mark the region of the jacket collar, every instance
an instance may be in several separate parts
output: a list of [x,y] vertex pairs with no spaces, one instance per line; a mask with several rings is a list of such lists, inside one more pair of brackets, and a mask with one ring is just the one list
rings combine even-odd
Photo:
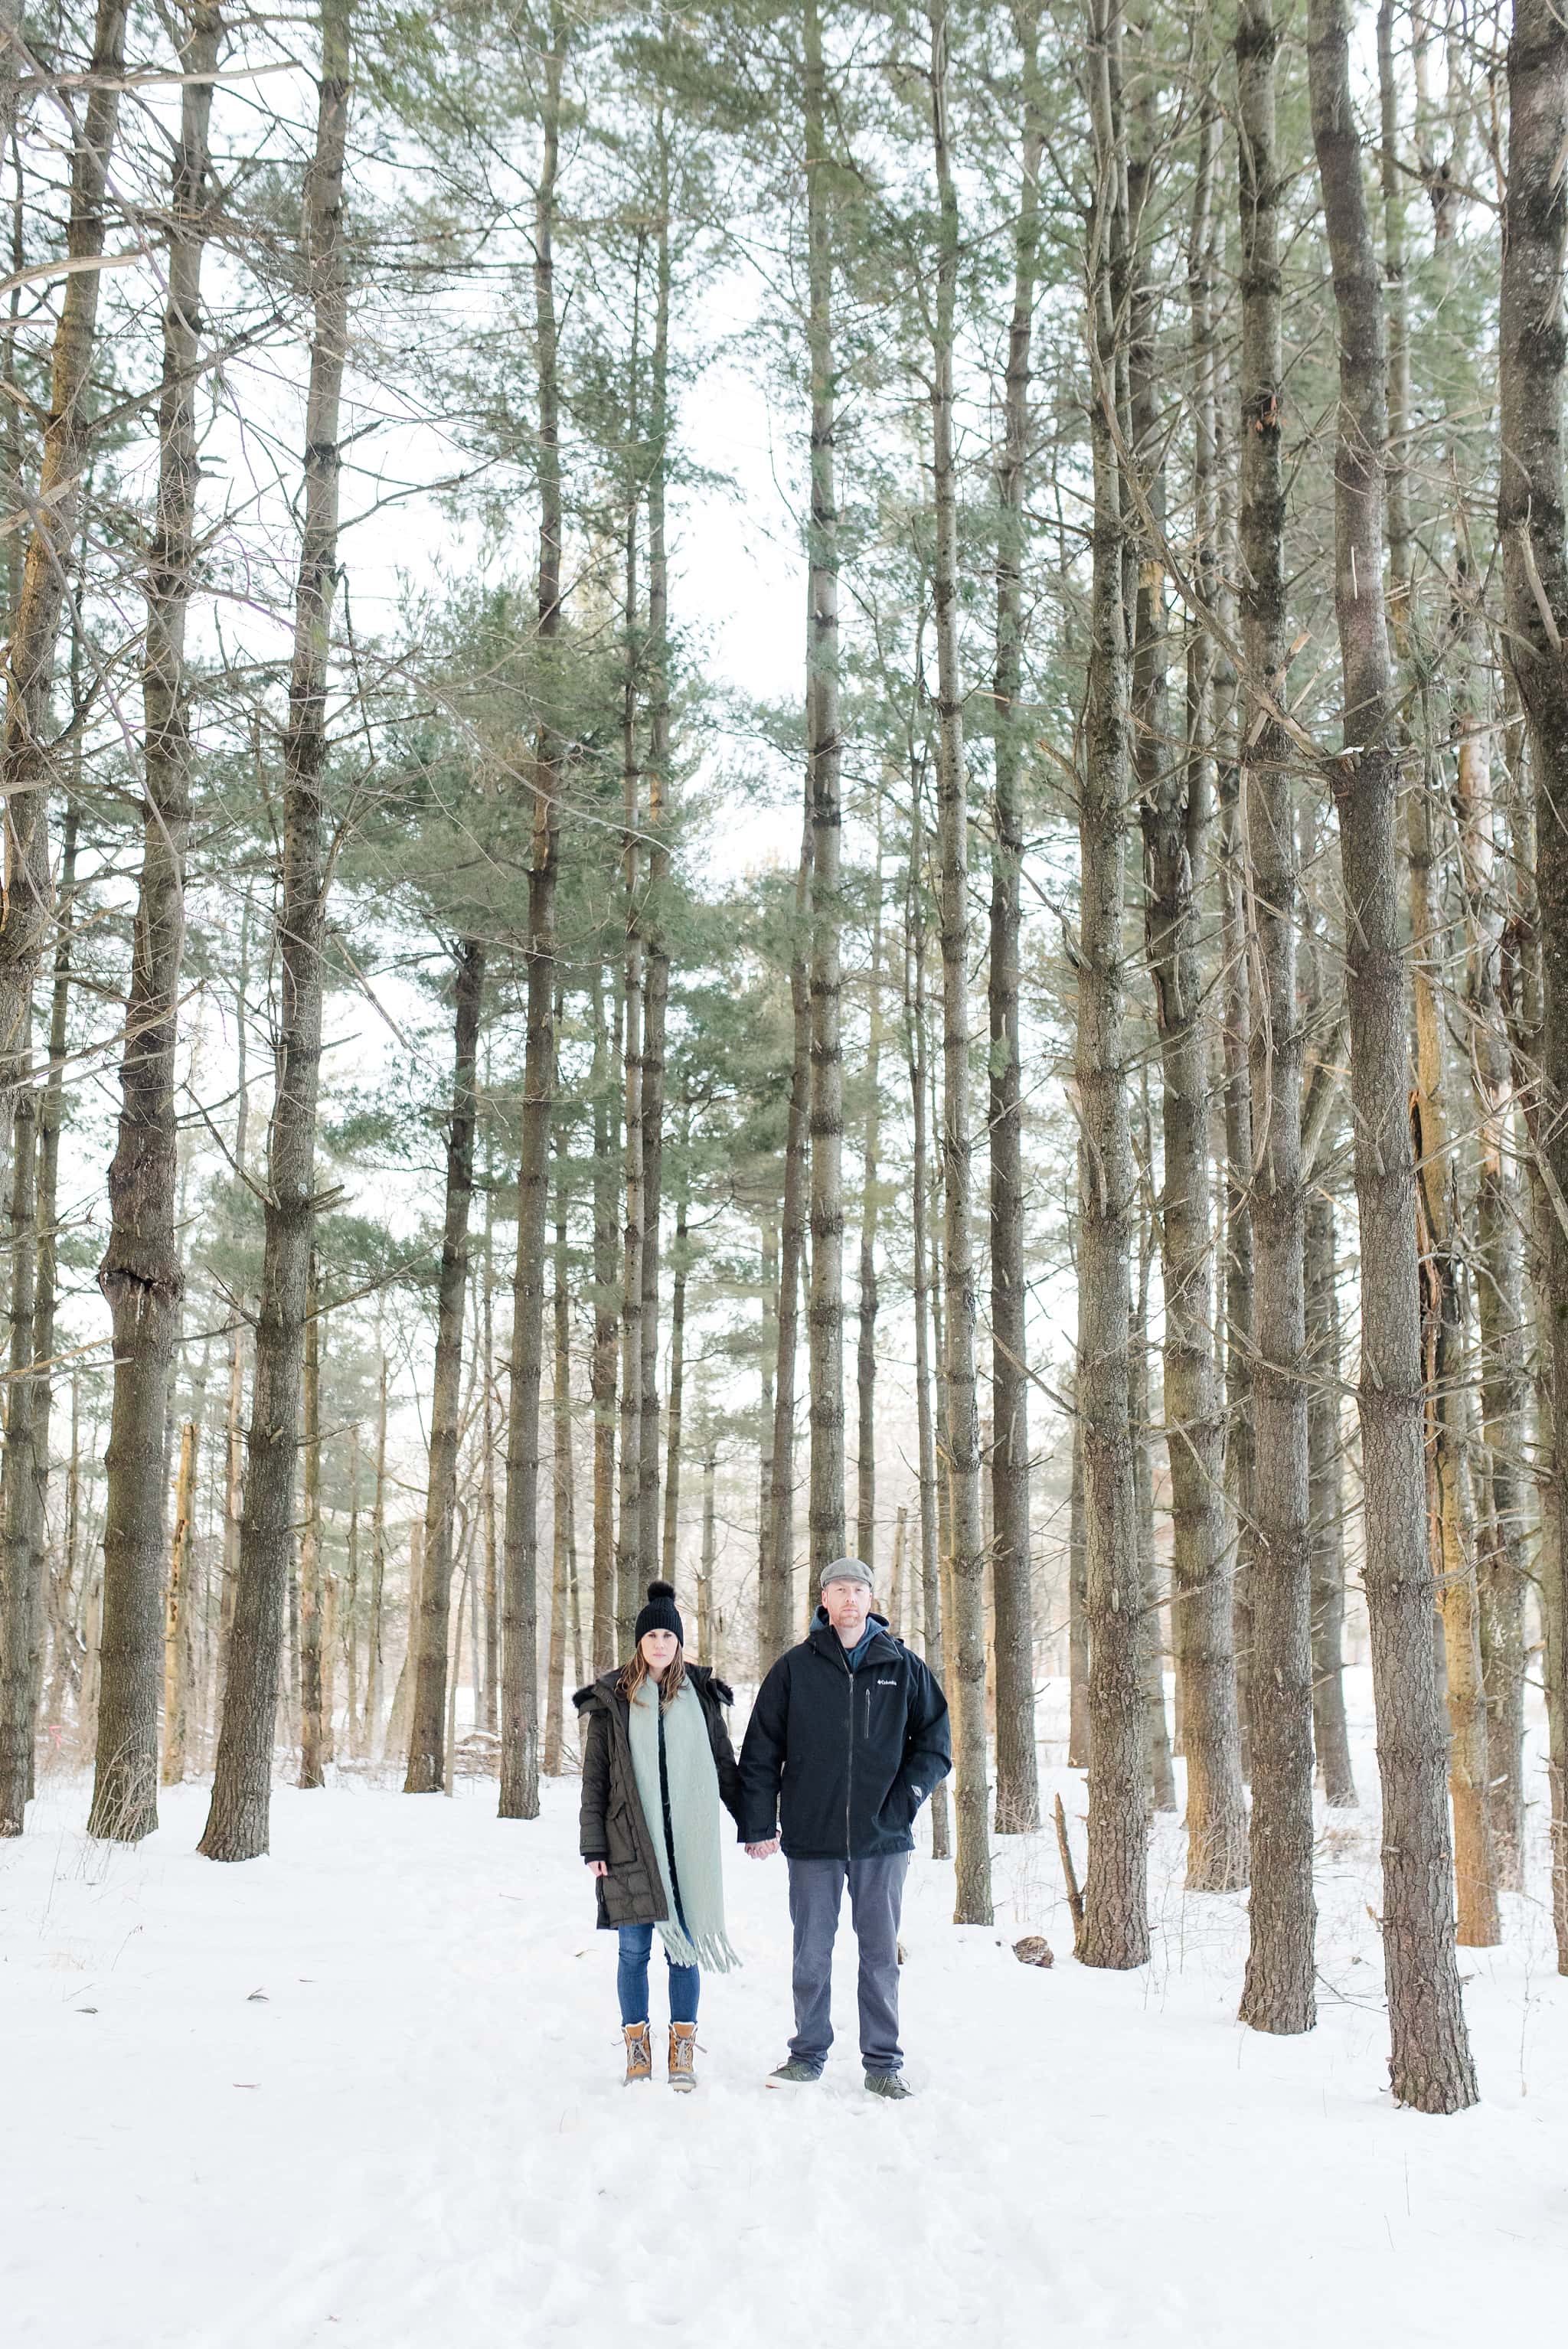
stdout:
[[[813,1616],[807,1643],[831,1661],[847,1661],[848,1653],[827,1618],[825,1609],[819,1606]],[[889,1630],[888,1619],[873,1611],[867,1616],[867,1626],[872,1632],[861,1662],[876,1658],[881,1661],[895,1658],[900,1651]]]

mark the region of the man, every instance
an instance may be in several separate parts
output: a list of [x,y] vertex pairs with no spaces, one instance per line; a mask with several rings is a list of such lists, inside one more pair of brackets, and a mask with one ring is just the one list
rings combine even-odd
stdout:
[[913,1845],[912,1823],[921,1806],[952,1767],[946,1699],[927,1666],[890,1634],[885,1619],[872,1612],[872,1577],[860,1559],[841,1557],[824,1568],[811,1632],[774,1664],[758,1692],[740,1754],[741,1837],[751,1857],[767,1858],[782,1846],[788,1864],[794,1941],[793,1986],[796,2026],[788,2058],[768,2085],[807,2084],[820,2078],[831,2044],[830,1984],[832,1950],[846,1882],[859,1949],[859,2021],[865,2087],[884,2097],[906,2098],[898,2034],[898,1931],[904,1879]]

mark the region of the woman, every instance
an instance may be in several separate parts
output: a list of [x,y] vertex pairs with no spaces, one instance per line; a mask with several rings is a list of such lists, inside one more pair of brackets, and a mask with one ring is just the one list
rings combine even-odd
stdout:
[[739,1820],[739,1775],[721,1710],[734,1702],[731,1690],[707,1668],[684,1660],[684,1628],[669,1583],[655,1580],[635,1624],[635,1650],[630,1661],[578,1692],[573,1702],[586,1723],[579,1847],[596,1881],[599,1927],[619,1932],[618,1988],[626,2054],[625,2084],[652,2078],[648,1965],[656,1925],[668,1966],[670,2023],[667,2078],[676,2090],[695,2088],[695,2038],[700,1966],[722,1972],[738,1963],[725,1933],[719,1827],[720,1801]]

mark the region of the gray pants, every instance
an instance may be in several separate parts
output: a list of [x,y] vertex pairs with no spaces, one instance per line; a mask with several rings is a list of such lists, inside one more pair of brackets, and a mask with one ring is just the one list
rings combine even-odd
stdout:
[[861,2053],[866,2072],[896,2073],[903,2061],[898,2037],[898,1927],[910,1856],[907,1852],[857,1859],[789,1858],[789,1910],[794,1936],[793,1982],[796,2032],[789,2043],[790,2056],[822,2068],[833,2039],[830,2017],[831,1961],[843,1889],[848,1881],[852,1923],[859,1947],[858,1996]]

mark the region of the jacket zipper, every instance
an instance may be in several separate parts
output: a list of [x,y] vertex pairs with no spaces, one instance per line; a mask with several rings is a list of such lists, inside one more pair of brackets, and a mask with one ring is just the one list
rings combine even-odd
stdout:
[[846,1792],[846,1861],[852,1855],[852,1792],[854,1736],[853,1732],[853,1671],[841,1642],[840,1652],[849,1681],[850,1705],[848,1709],[849,1742]]

